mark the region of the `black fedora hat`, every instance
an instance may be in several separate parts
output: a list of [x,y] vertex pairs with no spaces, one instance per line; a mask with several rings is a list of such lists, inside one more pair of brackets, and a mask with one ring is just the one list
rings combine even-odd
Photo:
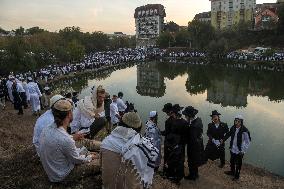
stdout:
[[173,108],[172,103],[168,103],[166,104],[165,104],[162,110],[162,111],[167,113],[171,111],[172,111],[172,106]]
[[172,106],[172,111],[175,113],[177,113],[181,111],[184,107],[180,107],[180,105],[178,104],[176,104]]
[[198,112],[198,109],[197,111],[194,107],[190,106],[187,106],[189,107],[186,107],[182,113],[182,114],[190,117],[194,117]]
[[213,117],[215,115],[220,116],[221,115],[217,110],[213,110],[210,116]]

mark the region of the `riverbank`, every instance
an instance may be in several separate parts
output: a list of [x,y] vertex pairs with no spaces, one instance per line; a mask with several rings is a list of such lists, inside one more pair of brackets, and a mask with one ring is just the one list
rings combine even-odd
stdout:
[[[32,140],[33,128],[37,117],[33,116],[29,108],[24,111],[24,116],[19,116],[10,103],[7,103],[7,108],[4,110],[0,110],[0,178],[1,188],[67,188],[101,188],[101,180],[100,173],[94,173],[94,175],[81,179],[80,182],[72,183],[72,185],[57,185],[49,183],[38,158],[35,154],[32,144]],[[231,181],[231,178],[224,174],[224,170],[230,169],[228,162],[223,170],[217,167],[217,162],[209,162],[200,168],[200,178],[198,181],[194,182],[183,180],[179,188],[232,188],[284,188],[284,178],[273,174],[262,169],[245,164],[241,173],[240,181],[236,182]],[[156,188],[167,189],[174,189],[179,187],[163,179],[159,176],[156,176],[154,181]]]

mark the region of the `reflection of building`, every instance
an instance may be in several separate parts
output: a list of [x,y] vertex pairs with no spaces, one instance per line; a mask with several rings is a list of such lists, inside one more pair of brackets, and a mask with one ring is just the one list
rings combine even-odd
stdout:
[[197,20],[201,22],[211,23],[211,12],[209,11],[210,12],[206,12],[200,13],[195,15],[194,20]]
[[166,89],[164,81],[164,77],[163,77],[155,66],[157,65],[153,63],[148,63],[150,64],[145,64],[137,65],[137,88],[136,86],[137,93],[143,96],[160,97],[162,97],[165,93],[165,89]]
[[246,107],[247,103],[247,92],[245,88],[239,85],[235,85],[231,83],[230,83],[226,80],[212,80],[211,83],[211,87],[208,88],[207,93],[207,99],[210,103],[219,104],[220,104],[225,107],[227,106]]
[[210,0],[211,2],[211,22],[212,26],[218,29],[223,29],[239,23],[242,21],[246,22],[250,21],[251,22],[253,21],[253,17],[254,11],[256,4],[256,0]]
[[136,46],[138,47],[142,47],[155,46],[156,44],[156,38],[159,36],[163,29],[164,22],[164,18],[166,15],[165,10],[163,5],[157,4],[147,4],[149,5],[142,6],[135,9],[135,14],[134,14],[136,29]]

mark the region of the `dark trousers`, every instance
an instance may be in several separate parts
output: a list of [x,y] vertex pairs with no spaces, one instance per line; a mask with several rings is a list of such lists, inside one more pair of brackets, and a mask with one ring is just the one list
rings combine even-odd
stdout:
[[241,166],[242,168],[242,163],[243,155],[239,154],[235,154],[231,152],[230,164],[231,170],[234,173],[235,177],[235,178],[239,178],[240,174]]
[[28,107],[26,93],[25,92],[21,92],[20,94],[21,100],[22,98],[22,103],[25,109],[26,108]]
[[219,149],[220,158],[220,162],[223,166],[225,163],[225,147],[224,146],[220,146]]
[[194,162],[191,162],[189,159],[188,163],[189,171],[189,176],[195,178],[197,178],[199,176],[198,171],[198,164]]

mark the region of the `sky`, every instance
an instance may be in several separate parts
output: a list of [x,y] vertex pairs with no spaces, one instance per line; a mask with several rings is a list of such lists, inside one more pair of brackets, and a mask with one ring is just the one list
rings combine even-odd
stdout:
[[[69,26],[79,26],[83,32],[88,32],[101,31],[106,33],[121,32],[128,34],[135,34],[135,22],[133,17],[135,8],[147,4],[161,4],[165,5],[167,17],[164,19],[167,21],[173,21],[182,26],[187,26],[188,21],[192,20],[197,13],[209,11],[211,5],[209,0],[0,0],[0,27],[6,30],[10,30],[15,29],[21,26],[28,28],[35,26],[51,31],[58,31],[63,28]],[[257,0],[256,3],[273,3],[277,0]]]

